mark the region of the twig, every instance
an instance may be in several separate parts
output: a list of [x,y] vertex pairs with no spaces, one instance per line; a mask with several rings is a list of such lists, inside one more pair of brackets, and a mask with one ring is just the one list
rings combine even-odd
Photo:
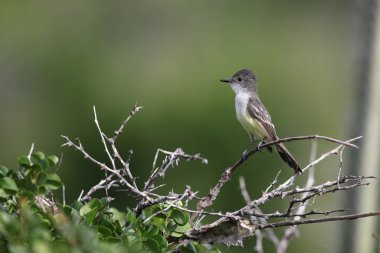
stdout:
[[[226,169],[222,175],[216,186],[214,186],[208,195],[200,200],[197,205],[197,210],[202,210],[207,207],[211,205],[216,198],[219,193],[221,188],[232,176],[232,172],[242,163],[241,161],[248,158],[242,157],[235,165],[231,167]],[[275,189],[268,193],[264,193],[262,197],[256,200],[252,201],[251,204],[246,206],[239,210],[234,212],[236,214],[242,213],[242,214],[246,213],[249,214],[252,210],[254,208],[260,205],[277,196],[282,196],[278,193],[282,193],[286,189],[292,185],[295,179],[296,175],[293,175],[286,181]],[[332,155],[337,153],[342,147],[340,144],[339,146],[326,153],[322,155],[304,168],[303,171],[304,172],[317,164],[328,157]],[[356,140],[362,137],[357,137],[345,142],[349,143]],[[258,149],[256,149],[250,152],[253,152]]]
[[168,206],[165,208],[152,214],[152,215],[145,219],[143,223],[145,224],[151,219],[161,213],[163,213],[169,210],[169,209],[174,206],[170,204],[174,204],[175,207],[177,207],[176,203],[183,200],[187,197],[191,196],[193,194],[189,186],[187,186],[184,193],[178,198],[170,202],[168,201],[165,202]]
[[[359,149],[359,147],[358,146],[353,144],[348,141],[343,141],[328,137],[324,136],[316,135],[311,135],[307,136],[303,136],[289,137],[276,140],[277,141],[268,142],[264,144],[260,145],[260,149],[275,145],[275,144],[293,141],[298,140],[324,140],[335,143]],[[359,136],[358,139],[362,138],[362,136]]]
[[[96,125],[100,135],[104,148],[112,165],[112,169],[116,171],[116,167],[115,162],[109,151],[107,144],[104,137],[104,134],[101,129],[97,118],[97,115],[95,106],[93,106],[94,117],[94,121]],[[108,189],[109,188],[106,184],[106,187],[104,187],[106,195],[107,201],[109,198]],[[108,177],[107,170],[104,170],[106,180],[105,182],[107,185],[108,181],[107,179]],[[109,204],[108,200],[107,202],[108,206]]]
[[58,172],[61,167],[61,166],[63,159],[63,152],[61,152],[61,153],[58,164],[55,170],[56,174]]
[[137,113],[140,109],[144,108],[141,106],[137,106],[137,102],[136,102],[126,119],[124,120],[118,130],[114,132],[114,134],[112,138],[115,141],[123,130],[127,123],[135,113]]
[[[111,164],[107,165],[91,156],[85,149],[80,141],[75,143],[65,136],[61,136],[67,141],[61,146],[70,146],[81,152],[84,156],[105,172],[105,177],[99,182],[88,190],[85,195],[83,190],[77,200],[84,201],[89,200],[95,192],[101,189],[105,189],[107,200],[110,201],[108,190],[112,187],[124,186],[129,191],[138,199],[138,203],[133,210],[138,217],[145,208],[159,203],[162,209],[152,214],[142,222],[147,223],[155,216],[174,208],[193,214],[191,222],[197,217],[214,216],[219,218],[212,223],[201,226],[193,226],[179,241],[178,245],[189,239],[197,240],[203,243],[223,243],[229,245],[240,245],[243,239],[250,236],[256,235],[256,243],[255,250],[259,253],[264,253],[263,238],[268,238],[275,246],[278,253],[284,253],[288,246],[290,238],[296,234],[296,225],[341,220],[347,220],[380,215],[380,211],[369,213],[309,219],[318,215],[329,215],[345,211],[347,209],[339,209],[327,211],[314,209],[307,211],[308,203],[313,198],[338,191],[345,191],[357,187],[370,184],[365,180],[373,177],[355,176],[340,176],[343,163],[343,152],[345,147],[359,148],[351,142],[361,138],[359,137],[346,141],[337,140],[329,137],[316,135],[291,137],[285,138],[259,145],[242,157],[231,166],[225,169],[216,185],[211,189],[209,194],[198,201],[196,210],[192,210],[188,206],[189,201],[200,198],[187,186],[182,194],[171,192],[165,195],[155,193],[156,189],[162,186],[154,186],[159,177],[164,177],[169,168],[177,165],[182,158],[188,161],[199,160],[206,164],[208,162],[198,154],[192,155],[187,154],[178,147],[174,152],[158,149],[154,158],[152,172],[148,179],[144,183],[141,191],[136,184],[136,178],[131,174],[130,164],[131,150],[125,161],[119,152],[115,143],[120,134],[124,129],[132,116],[142,108],[135,104],[127,117],[112,137],[108,137],[101,129],[94,106],[94,120],[106,153]],[[233,212],[214,212],[204,211],[207,207],[211,206],[225,183],[231,179],[233,172],[247,160],[261,149],[282,143],[300,140],[324,140],[339,144],[337,147],[323,154],[316,160],[316,142],[312,142],[312,149],[309,164],[303,168],[303,172],[309,171],[307,182],[303,188],[293,186],[297,175],[292,176],[284,182],[277,185],[279,172],[273,181],[258,199],[252,200],[248,193],[244,179],[241,177],[239,181],[241,193],[246,203],[245,206]],[[314,186],[314,166],[330,156],[339,154],[340,161],[338,177],[333,181],[327,181]],[[289,200],[287,209],[281,212],[277,211],[273,213],[264,213],[260,210],[259,206],[274,198],[285,198]],[[272,228],[282,226],[291,226],[285,230],[283,237],[279,240]],[[161,153],[165,156],[160,166],[155,167]],[[29,154],[30,159],[34,144]],[[184,205],[179,205],[180,200]],[[282,222],[277,220],[283,218]],[[65,194],[63,189],[63,199]]]
[[319,223],[335,221],[351,220],[375,216],[380,216],[380,211],[376,211],[374,212],[369,212],[358,214],[344,215],[335,217],[331,217],[312,219],[299,220],[295,221],[294,220],[288,221],[277,222],[273,223],[263,224],[256,225],[256,229],[262,229],[278,227],[291,226],[309,224],[315,223]]
[[[343,165],[343,155],[344,147],[342,147],[342,148],[339,155],[340,160],[339,163],[338,178],[340,178],[341,173]],[[339,188],[339,183],[338,186]]]
[[[245,182],[244,177],[239,177],[239,183],[241,195],[242,195],[244,200],[247,205],[252,201],[250,196],[249,195]],[[256,242],[255,249],[257,253],[264,253],[263,242],[263,236],[260,229],[255,231],[256,238]],[[258,220],[255,216],[251,216],[251,219],[252,223],[258,222]]]
[[[307,218],[308,216],[317,215],[323,215],[327,216],[333,213],[336,213],[349,211],[349,209],[335,209],[337,210],[323,211],[313,210],[306,212],[301,212],[291,213],[285,212],[281,213],[277,211],[277,212],[269,214],[265,213],[261,213],[255,212],[251,216],[257,217],[264,218],[262,219],[268,220],[272,218],[293,218],[291,217],[298,218]],[[307,205],[303,204],[299,207],[303,207]]]
[[79,140],[78,141],[78,145],[73,142],[66,136],[62,136],[67,142],[61,145],[64,146],[69,146],[74,147],[74,148],[82,153],[86,159],[88,159],[92,162],[99,166],[101,170],[106,170],[116,175],[117,177],[123,185],[127,186],[127,188],[138,196],[140,196],[143,198],[147,198],[148,200],[150,199],[147,193],[141,191],[137,188],[136,188],[132,185],[120,174],[119,170],[114,170],[110,168],[106,165],[104,163],[100,162],[87,153]]
[[63,202],[62,203],[64,207],[66,205],[65,190],[65,186],[63,183],[62,188],[62,200]]
[[[252,201],[247,191],[245,182],[244,177],[239,177],[239,184],[241,192],[242,195],[247,205]],[[255,232],[256,238],[256,243],[255,248],[256,252],[260,253],[264,253],[263,244],[263,236],[260,230],[256,230]],[[267,238],[275,245],[279,244],[279,240],[278,238],[272,229],[267,229],[265,230]],[[266,220],[256,215],[250,217],[253,223],[258,222],[258,221],[263,224],[266,224],[267,222]],[[278,173],[274,181],[276,181],[277,177],[280,174]],[[261,212],[262,211],[258,208],[257,207],[257,211]],[[273,182],[271,185],[274,184]]]
[[114,174],[110,174],[107,178],[103,179],[97,184],[92,187],[91,188],[83,197],[82,194],[79,196],[78,201],[85,201],[91,199],[91,196],[98,190],[108,188],[107,190],[111,188],[113,186],[118,186],[114,184],[118,181],[114,180],[111,181],[111,179],[115,176]]
[[[140,214],[142,210],[150,206],[161,203],[165,203],[171,205],[170,203],[179,199],[184,199],[184,200],[188,199],[192,199],[196,197],[196,193],[191,191],[190,186],[187,186],[185,192],[182,194],[176,194],[172,192],[165,196],[161,196],[152,192],[147,192],[147,195],[153,196],[156,198],[152,198],[140,201],[134,209],[133,209],[136,214]],[[179,207],[175,206],[180,209],[179,205]],[[187,208],[186,211],[188,211]]]
[[[210,190],[209,194],[201,199],[197,204],[197,210],[200,211],[212,205],[214,200],[215,200],[224,184],[231,179],[233,172],[249,158],[261,149],[267,147],[280,143],[285,142],[295,141],[296,140],[321,139],[336,143],[341,143],[338,147],[318,159],[304,168],[303,171],[305,171],[330,155],[335,153],[343,146],[358,147],[350,143],[363,137],[360,136],[347,141],[341,141],[331,138],[323,136],[316,135],[306,136],[292,137],[281,139],[271,142],[266,143],[261,145],[257,145],[255,149],[251,150],[248,154],[243,156],[233,165],[225,170],[222,174],[219,180],[215,186]],[[285,184],[292,184],[295,178],[294,174]]]
[[267,193],[270,189],[274,187],[274,186],[277,182],[277,180],[280,174],[281,174],[281,170],[280,169],[278,173],[277,173],[275,178],[274,179],[266,189],[264,192],[265,193]]
[[[312,187],[308,188],[297,188],[288,191],[284,191],[284,188],[279,187],[275,189],[270,192],[265,194],[260,198],[253,201],[248,205],[237,211],[233,212],[234,215],[240,213],[244,215],[250,215],[254,213],[254,209],[258,206],[263,204],[267,202],[267,201],[276,197],[284,198],[287,196],[291,196],[296,194],[309,193],[306,197],[299,199],[295,198],[290,202],[291,207],[289,208],[287,213],[291,213],[289,211],[295,203],[301,203],[315,196],[323,195],[329,193],[333,193],[337,191],[341,191],[348,190],[352,188],[364,185],[368,185],[368,183],[363,183],[362,180],[365,179],[370,179],[374,177],[352,176],[344,176],[339,179],[332,182],[328,181],[317,186]],[[338,184],[342,184],[349,182],[357,182],[351,185],[330,188]]]
[[32,163],[31,158],[32,152],[33,154],[34,147],[34,143],[32,143],[27,157],[28,157],[29,162]]
[[207,164],[208,160],[200,156],[200,154],[191,155],[185,154],[181,148],[177,148],[174,152],[167,151],[162,149],[158,149],[155,156],[153,164],[153,169],[156,165],[156,161],[160,152],[165,154],[167,155],[164,160],[161,166],[153,171],[151,175],[145,183],[144,186],[144,191],[149,191],[154,187],[154,183],[157,178],[160,177],[164,177],[167,170],[170,167],[178,164],[180,158],[182,158],[188,161],[197,160],[201,160],[203,164]]
[[380,211],[374,211],[376,212],[371,212],[359,214],[345,215],[333,217],[329,217],[312,219],[290,220],[271,223],[263,224],[257,224],[253,223],[249,220],[241,218],[230,218],[224,217],[210,224],[208,224],[198,228],[193,228],[186,232],[186,237],[204,243],[221,243],[229,245],[241,245],[242,239],[253,236],[257,230],[261,230],[270,228],[294,226],[299,225],[344,220],[351,220],[374,216],[380,216]]
[[[297,226],[293,226],[286,229],[282,238],[278,244],[276,245],[276,249],[277,253],[285,253],[289,243],[290,238],[294,236],[295,235],[297,231]],[[301,219],[301,217],[305,217],[308,215],[315,214],[318,212],[312,211],[308,213],[305,213],[306,206],[309,199],[306,199],[307,195],[308,197],[308,192],[304,192],[302,195],[301,199],[305,199],[305,201],[300,203],[302,203],[296,212],[295,216],[293,220],[295,221]],[[315,181],[314,176],[314,166],[310,168],[307,181],[305,185],[305,188],[311,188],[314,184]],[[311,163],[316,159],[317,153],[317,142],[313,141],[311,147],[311,149],[309,163]],[[293,200],[289,206],[287,213],[289,217],[291,214],[292,207],[294,203],[294,201]],[[325,212],[326,215],[332,213]]]

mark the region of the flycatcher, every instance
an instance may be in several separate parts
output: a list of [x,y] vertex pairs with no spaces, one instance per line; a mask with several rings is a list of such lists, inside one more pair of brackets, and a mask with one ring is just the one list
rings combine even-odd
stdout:
[[[223,82],[230,84],[234,92],[236,93],[235,102],[236,115],[243,128],[247,131],[251,139],[251,146],[255,138],[263,142],[265,141],[274,141],[278,139],[273,123],[272,123],[270,115],[262,103],[258,96],[256,79],[256,75],[251,70],[243,69],[235,73],[231,78],[219,80]],[[276,144],[277,151],[283,160],[297,173],[302,174],[302,170],[294,158],[282,143]],[[271,147],[268,147],[269,151],[273,151]]]

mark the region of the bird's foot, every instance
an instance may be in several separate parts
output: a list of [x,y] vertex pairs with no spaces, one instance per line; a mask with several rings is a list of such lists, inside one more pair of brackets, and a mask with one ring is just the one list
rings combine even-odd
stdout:
[[242,160],[246,160],[247,159],[249,154],[251,150],[249,148],[245,150],[244,150],[241,157]]
[[262,151],[261,146],[266,143],[264,141],[260,141],[257,146],[257,149],[259,152]]

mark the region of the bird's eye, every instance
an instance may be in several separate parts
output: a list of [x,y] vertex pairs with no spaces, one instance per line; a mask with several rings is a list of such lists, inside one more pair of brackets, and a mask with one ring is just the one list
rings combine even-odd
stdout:
[[237,80],[240,82],[242,81],[242,78],[239,77]]

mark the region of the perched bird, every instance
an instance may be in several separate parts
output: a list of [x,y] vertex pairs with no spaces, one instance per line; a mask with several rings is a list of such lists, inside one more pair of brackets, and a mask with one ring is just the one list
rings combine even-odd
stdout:
[[[255,138],[256,139],[261,140],[263,144],[266,141],[275,141],[279,139],[277,135],[269,113],[264,106],[258,96],[257,88],[256,75],[251,70],[243,69],[236,72],[231,78],[219,80],[222,82],[228,83],[236,94],[235,101],[236,116],[241,125],[248,133],[251,139],[250,148]],[[275,144],[277,151],[283,160],[297,173],[302,174],[302,171],[299,165],[294,158],[286,148],[283,143]],[[267,148],[272,151],[271,147]]]

